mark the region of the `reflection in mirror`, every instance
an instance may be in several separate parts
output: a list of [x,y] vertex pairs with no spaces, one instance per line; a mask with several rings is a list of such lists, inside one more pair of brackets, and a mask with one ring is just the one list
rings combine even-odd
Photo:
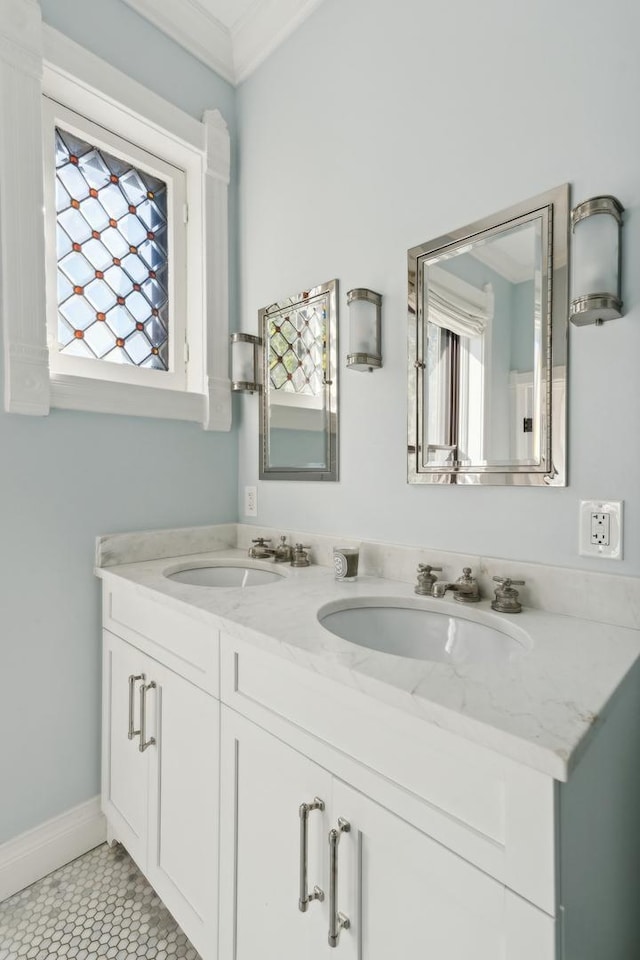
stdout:
[[564,484],[564,394],[566,375],[566,261],[568,218],[568,189],[564,187],[460,231],[409,251],[410,319],[410,397],[409,482]]
[[336,367],[337,345],[337,281],[332,281],[259,310],[260,329],[264,344],[263,389],[261,396],[261,464],[260,479],[337,480],[337,378]]
[[468,464],[507,464],[514,462],[533,464],[539,459],[539,431],[522,432],[511,396],[517,373],[530,374],[530,406],[527,419],[538,424],[540,405],[540,363],[535,363],[541,352],[541,223],[540,218],[423,263],[427,348],[425,442],[428,446],[428,460],[435,463],[450,460],[455,449],[457,462]]

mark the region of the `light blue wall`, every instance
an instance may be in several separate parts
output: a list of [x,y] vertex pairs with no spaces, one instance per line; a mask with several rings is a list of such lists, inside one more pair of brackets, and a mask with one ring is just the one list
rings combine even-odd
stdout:
[[[257,308],[334,277],[340,278],[341,346],[340,392],[341,482],[321,484],[259,482],[257,523],[301,529],[399,542],[429,547],[640,575],[640,446],[633,425],[640,422],[640,273],[634,266],[640,256],[639,179],[640,127],[635,121],[640,75],[640,5],[624,0],[541,0],[527,4],[504,0],[454,0],[444,3],[404,0],[371,0],[327,0],[239,89],[241,164],[241,319],[243,330],[255,330]],[[569,488],[416,486],[406,484],[407,349],[406,250],[564,182],[572,182],[574,202],[601,193],[616,193],[627,209],[624,236],[626,317],[602,326],[570,329]],[[383,369],[369,375],[344,369],[349,326],[344,293],[359,285],[383,292]],[[577,556],[578,501],[594,497],[625,500],[625,558],[620,563]],[[258,483],[257,408],[245,398],[240,443],[240,485]],[[615,36],[617,48],[600,70],[594,58],[604,36]],[[596,136],[606,115],[608,134]]]
[[[0,413],[0,772],[0,843],[95,795],[99,789],[100,645],[99,584],[92,574],[94,539],[98,533],[227,521],[236,519],[237,433],[207,433],[195,424],[136,418],[54,411],[46,419]],[[198,118],[205,108],[219,107],[230,127],[235,148],[235,94],[231,87],[130,11],[120,0],[42,0],[44,19]],[[232,296],[235,292],[235,251],[232,247]],[[231,219],[235,225],[235,192],[231,195]]]

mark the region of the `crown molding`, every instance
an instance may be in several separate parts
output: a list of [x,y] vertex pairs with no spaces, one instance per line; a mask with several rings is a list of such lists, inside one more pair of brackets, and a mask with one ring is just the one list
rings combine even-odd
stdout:
[[290,35],[302,24],[320,4],[323,0],[260,0],[234,28],[231,35],[234,63],[235,83],[241,83]]
[[232,84],[236,83],[231,35],[228,29],[199,4],[196,0],[123,0],[127,5],[150,22],[207,66]]
[[246,79],[320,4],[323,0],[257,0],[247,13],[230,30],[196,0],[123,0],[127,5],[161,30],[207,66],[235,86]]

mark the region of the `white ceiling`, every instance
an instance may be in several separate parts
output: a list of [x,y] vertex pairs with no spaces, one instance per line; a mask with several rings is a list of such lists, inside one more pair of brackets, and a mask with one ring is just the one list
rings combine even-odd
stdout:
[[281,43],[309,16],[323,0],[123,0],[131,7],[212,69],[234,84],[241,83]]

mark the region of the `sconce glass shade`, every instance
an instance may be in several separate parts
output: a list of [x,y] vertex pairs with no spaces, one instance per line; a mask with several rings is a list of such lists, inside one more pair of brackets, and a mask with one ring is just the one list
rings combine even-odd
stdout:
[[572,269],[570,319],[576,326],[599,323],[622,316],[621,281],[621,236],[623,207],[614,196],[602,196],[589,199],[574,208],[571,215],[573,239],[572,250]]
[[347,292],[347,303],[349,307],[350,325],[350,351],[347,357],[347,367],[359,371],[371,371],[382,366],[381,345],[381,310],[382,296],[374,291],[364,288],[355,288]]
[[259,365],[258,350],[262,343],[262,339],[258,336],[242,333],[234,333],[230,335],[232,362],[232,371],[231,386],[233,391],[238,392],[254,393],[260,389],[260,384],[258,378]]

